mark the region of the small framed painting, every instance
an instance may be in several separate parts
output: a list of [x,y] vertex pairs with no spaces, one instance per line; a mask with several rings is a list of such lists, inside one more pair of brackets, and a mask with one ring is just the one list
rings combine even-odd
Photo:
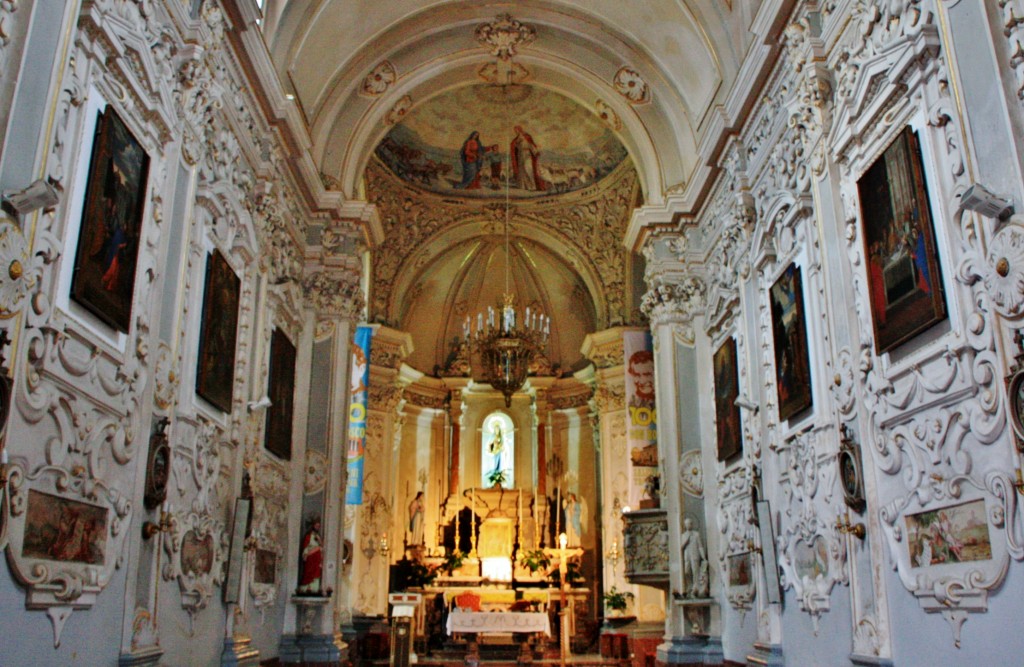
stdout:
[[130,326],[139,241],[145,204],[149,157],[112,108],[108,108],[99,115],[93,144],[85,199],[71,286],[71,298],[117,331],[127,332]]
[[919,143],[916,135],[908,126],[857,182],[861,208],[863,248],[867,267],[867,279],[876,353],[881,354],[894,348],[947,317]]
[[272,333],[269,374],[269,388],[268,395],[272,403],[267,411],[266,423],[265,448],[284,460],[290,460],[293,411],[293,399],[296,353],[295,347],[281,329],[277,328]]
[[729,337],[713,356],[715,406],[717,437],[718,461],[725,461],[740,453],[742,445],[741,414],[735,402],[739,395],[738,382],[737,351],[735,338]]
[[788,266],[770,289],[770,296],[774,343],[776,380],[780,420],[786,420],[811,407],[812,401],[809,350],[807,342],[805,317],[803,304],[801,270],[794,262]]
[[224,412],[230,412],[233,390],[238,313],[240,296],[240,280],[221,253],[216,250],[209,257],[207,262],[197,366],[196,394]]
[[30,489],[28,496],[28,506],[22,550],[22,557],[91,565],[103,565],[105,561],[108,532],[108,512],[106,508]]

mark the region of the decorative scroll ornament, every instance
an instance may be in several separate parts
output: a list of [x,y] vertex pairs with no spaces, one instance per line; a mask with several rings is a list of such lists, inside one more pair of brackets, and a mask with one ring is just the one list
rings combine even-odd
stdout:
[[189,615],[190,633],[194,628],[195,615],[207,606],[215,587],[222,585],[229,538],[222,522],[193,512],[183,516],[170,514],[169,535],[163,542],[168,558],[162,573],[165,580],[177,580],[182,598],[182,606]]
[[397,79],[397,74],[395,68],[387,59],[380,63],[367,75],[362,84],[361,93],[370,97],[377,97],[383,94]]
[[395,125],[407,114],[412,107],[413,101],[409,95],[405,95],[396,102],[390,111],[385,115],[385,123],[389,125]]
[[522,83],[529,79],[531,75],[531,71],[521,64],[513,61],[509,61],[500,65],[495,62],[487,62],[478,69],[477,74],[480,79],[489,84],[496,85],[515,83]]
[[4,217],[0,222],[0,318],[12,315],[22,308],[24,300],[32,281],[26,275],[29,259],[28,248],[25,240],[17,226]]
[[1020,224],[1024,219],[1020,216],[1013,216],[1010,224],[1006,225],[993,236],[990,242],[985,263],[979,265],[968,260],[962,272],[968,282],[974,282],[981,279],[998,313],[1004,316],[1012,318],[1019,316],[1024,310],[1024,227]]
[[703,309],[706,301],[706,285],[699,277],[691,276],[683,279],[679,282],[671,282],[655,279],[641,301],[641,311],[650,318],[652,322],[663,319],[668,320],[674,317],[683,320],[689,321]]
[[536,38],[536,32],[533,27],[519,22],[506,13],[497,15],[494,21],[479,25],[476,29],[475,33],[477,41],[483,46],[489,49],[491,54],[501,60],[506,61],[517,55],[519,49],[532,44]]
[[704,486],[701,459],[701,449],[691,449],[682,454],[679,461],[680,483],[682,490],[689,495],[699,498],[703,497]]
[[323,453],[316,451],[307,451],[306,455],[304,485],[304,490],[305,494],[310,495],[320,492],[325,487],[327,472],[327,460]]
[[631,104],[640,105],[649,103],[651,99],[651,94],[649,86],[636,70],[628,66],[622,66],[614,76],[613,83],[615,90],[628,100]]
[[613,109],[607,103],[599,99],[595,103],[595,108],[600,119],[613,131],[620,131],[622,127],[622,121]]

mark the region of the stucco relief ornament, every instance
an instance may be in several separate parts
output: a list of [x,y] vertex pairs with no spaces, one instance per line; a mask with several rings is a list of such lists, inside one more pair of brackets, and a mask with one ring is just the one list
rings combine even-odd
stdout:
[[682,454],[679,461],[680,483],[682,490],[689,495],[699,498],[703,497],[704,486],[701,459],[701,449],[691,449]]
[[651,93],[648,85],[636,70],[628,66],[622,66],[614,76],[613,83],[615,90],[628,100],[631,104],[638,105],[645,104],[651,101]]
[[32,282],[27,276],[29,256],[26,242],[19,229],[6,218],[0,221],[0,318],[11,316],[22,308],[24,299]]
[[614,110],[603,100],[598,99],[595,103],[596,110],[599,117],[608,127],[614,131],[618,131],[622,129],[622,124],[621,120]]
[[327,459],[323,453],[316,451],[307,451],[306,455],[304,485],[304,492],[308,495],[320,492],[325,487],[327,472]]
[[486,63],[479,68],[477,72],[478,77],[485,82],[494,85],[507,84],[511,82],[518,83],[523,83],[531,76],[531,72],[524,65],[511,61],[506,64],[500,66],[495,62],[490,62]]
[[361,89],[361,93],[370,97],[376,97],[382,95],[397,79],[397,73],[394,67],[387,59],[380,63],[367,75],[362,84]]
[[[1009,224],[994,235],[990,244],[985,266],[980,267],[984,284],[992,299],[997,311],[1004,316],[1013,317],[1021,314],[1024,304],[1024,226],[1017,224]],[[1015,216],[1016,223],[1023,221]]]
[[412,107],[413,103],[412,99],[409,95],[405,95],[397,101],[390,111],[386,114],[385,119],[386,124],[391,125],[397,124],[409,111]]
[[533,43],[536,38],[536,32],[534,28],[512,18],[510,14],[498,14],[493,22],[479,25],[476,29],[475,33],[477,41],[483,46],[488,48],[491,54],[501,60],[506,61],[517,55],[519,49]]

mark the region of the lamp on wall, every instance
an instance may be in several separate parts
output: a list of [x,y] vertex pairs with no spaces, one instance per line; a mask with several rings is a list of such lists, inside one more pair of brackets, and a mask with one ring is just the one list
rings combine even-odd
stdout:
[[510,284],[510,254],[509,231],[510,203],[510,175],[507,167],[505,173],[505,202],[504,235],[505,258],[504,293],[502,301],[496,308],[488,307],[486,312],[477,313],[475,322],[467,315],[463,328],[463,335],[476,355],[475,370],[479,380],[489,384],[504,396],[506,407],[510,407],[512,397],[525,383],[532,360],[546,345],[550,330],[550,318],[527,307],[523,313],[516,312],[515,297]]

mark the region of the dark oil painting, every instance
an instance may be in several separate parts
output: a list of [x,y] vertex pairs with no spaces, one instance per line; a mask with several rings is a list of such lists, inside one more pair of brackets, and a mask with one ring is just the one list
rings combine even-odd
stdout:
[[280,328],[275,328],[272,335],[268,395],[272,403],[267,411],[265,448],[284,460],[290,460],[293,411],[293,397],[296,355],[295,347]]
[[857,182],[863,221],[863,241],[868,273],[868,284],[876,352],[880,354],[892,349],[947,317],[919,144],[916,134],[907,127]]
[[810,407],[812,403],[809,349],[807,344],[806,325],[803,303],[801,269],[794,264],[790,264],[770,289],[770,296],[774,344],[776,379],[780,420],[786,420]]
[[92,153],[71,289],[72,298],[116,331],[127,332],[130,325],[137,259],[144,207],[149,158],[140,144],[113,110],[109,107],[99,116]]
[[739,394],[736,340],[730,337],[722,345],[714,355],[713,359],[714,377],[714,388],[718,457],[718,461],[725,461],[740,453],[742,445],[741,417],[739,409],[735,402]]
[[240,295],[240,280],[220,252],[215,250],[210,256],[207,263],[202,318],[197,364],[196,393],[223,412],[230,412],[231,406],[234,374],[238,312]]
[[276,576],[277,554],[271,550],[258,548],[255,552],[254,582],[258,584],[267,584],[271,585],[276,583]]
[[107,509],[101,507],[29,489],[28,508],[22,550],[23,557],[66,562],[75,562],[90,565],[103,565],[107,539]]

